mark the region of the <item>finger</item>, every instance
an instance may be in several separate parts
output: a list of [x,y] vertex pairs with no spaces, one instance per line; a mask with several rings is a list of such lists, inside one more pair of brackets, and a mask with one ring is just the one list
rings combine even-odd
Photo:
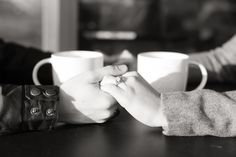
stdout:
[[108,76],[104,76],[104,77],[100,83],[100,85],[114,84],[116,84],[116,77],[109,75]]
[[112,96],[121,104],[124,104],[122,103],[125,95],[125,93],[120,87],[110,84],[108,85],[101,86],[101,90],[102,90],[108,93]]
[[116,109],[110,112],[112,112],[112,115],[105,120],[111,120],[118,116],[120,114],[120,110],[118,108]]
[[112,84],[118,86],[124,90],[126,90],[126,86],[125,81],[128,80],[124,77],[119,77],[123,80],[119,82],[118,83],[117,85],[117,79],[119,76],[118,77],[110,76],[105,76],[101,82],[100,85],[105,85]]
[[128,68],[126,65],[109,65],[111,66],[107,66],[101,69],[97,70],[97,73],[96,74],[101,77],[103,78],[104,76],[108,75],[117,76],[122,75],[127,72]]
[[125,82],[122,82],[117,85],[117,86],[124,90],[125,92],[127,90],[127,86]]
[[130,77],[139,76],[139,73],[135,71],[130,71],[132,72],[128,72],[123,75],[125,77]]
[[127,73],[128,67],[125,65],[109,65],[111,66],[107,66],[103,68],[99,69],[92,73],[91,74],[90,79],[87,81],[96,82],[101,81],[104,76],[109,75],[116,76],[123,75],[126,71]]

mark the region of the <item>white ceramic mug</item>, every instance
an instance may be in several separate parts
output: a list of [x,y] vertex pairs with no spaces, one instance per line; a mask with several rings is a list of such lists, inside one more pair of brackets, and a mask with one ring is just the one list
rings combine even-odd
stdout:
[[138,63],[137,67],[138,71],[143,78],[149,83],[151,84],[153,88],[159,92],[165,93],[166,92],[185,91],[187,83],[188,75],[189,64],[193,64],[199,67],[202,75],[202,79],[200,83],[195,90],[203,89],[207,82],[207,72],[205,68],[202,64],[192,61],[189,60],[189,56],[185,54],[173,52],[154,51],[152,52],[148,52],[140,53],[138,56]]
[[40,85],[40,83],[37,76],[38,75],[38,71],[41,66],[48,63],[52,64],[52,71],[53,81],[55,85],[59,85],[64,82],[77,75],[83,72],[85,72],[89,70],[92,70],[103,67],[104,61],[103,54],[99,52],[93,51],[81,51],[77,50],[79,51],[67,51],[56,53],[51,55],[51,58],[44,59],[38,62],[35,66],[32,73],[33,81],[36,85]]

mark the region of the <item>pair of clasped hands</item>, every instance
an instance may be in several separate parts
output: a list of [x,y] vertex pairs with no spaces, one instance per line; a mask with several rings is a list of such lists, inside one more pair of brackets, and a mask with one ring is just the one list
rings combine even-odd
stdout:
[[160,94],[155,90],[136,72],[128,72],[128,69],[126,65],[110,65],[97,70],[87,72],[80,74],[66,82],[61,85],[60,88],[61,89],[60,94],[59,117],[59,121],[74,124],[103,123],[110,119],[115,113],[118,107],[117,102],[131,114],[134,118],[143,123],[149,126],[155,127],[156,126],[161,126],[163,121],[163,116],[161,106]]

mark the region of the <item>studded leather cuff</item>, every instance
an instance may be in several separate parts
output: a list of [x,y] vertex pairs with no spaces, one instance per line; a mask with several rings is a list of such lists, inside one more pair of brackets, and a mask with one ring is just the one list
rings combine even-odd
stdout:
[[53,129],[58,119],[58,112],[57,108],[59,101],[59,88],[56,86],[45,86],[25,85],[27,86],[23,86],[22,95],[22,129],[25,130],[48,130]]
[[58,117],[57,105],[59,102],[59,88],[55,86],[42,86],[28,85],[24,86],[8,85],[2,85],[2,99],[0,102],[0,135],[5,134],[24,131],[35,130],[47,130],[52,129],[55,125],[57,121]]

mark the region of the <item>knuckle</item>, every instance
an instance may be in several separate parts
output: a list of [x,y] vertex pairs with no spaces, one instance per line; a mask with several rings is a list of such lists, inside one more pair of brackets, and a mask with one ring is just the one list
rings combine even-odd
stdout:
[[132,73],[133,76],[139,76],[139,73],[136,71],[133,71],[129,73]]
[[95,122],[101,124],[106,122],[107,121],[103,119],[102,120],[98,120]]
[[110,83],[114,82],[115,78],[114,76],[110,75],[105,75],[103,79],[105,81]]
[[108,68],[106,69],[108,72],[112,72],[116,70],[116,66],[110,65],[106,67]]
[[139,79],[135,76],[131,76],[133,77],[129,77],[127,81],[131,83],[133,83],[137,82],[137,79]]
[[119,65],[111,65],[110,67],[110,71],[111,73],[115,73],[121,71],[119,67]]
[[103,114],[102,118],[105,120],[112,116],[112,112],[108,111],[104,111]]
[[109,75],[105,75],[102,80],[101,83],[101,85],[104,85],[112,82],[110,81],[112,80],[110,76]]

